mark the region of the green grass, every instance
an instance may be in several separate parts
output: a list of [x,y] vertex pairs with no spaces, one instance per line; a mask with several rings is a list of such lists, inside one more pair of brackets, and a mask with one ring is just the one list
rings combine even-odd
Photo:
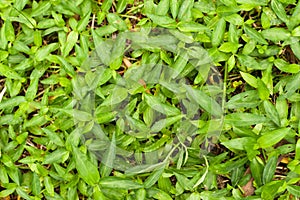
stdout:
[[184,200],[245,199],[284,200],[300,198],[300,141],[299,137],[300,123],[300,3],[295,0],[183,0],[141,1],[131,0],[111,1],[77,0],[71,1],[59,0],[30,1],[26,0],[1,0],[0,8],[0,199],[133,199]]

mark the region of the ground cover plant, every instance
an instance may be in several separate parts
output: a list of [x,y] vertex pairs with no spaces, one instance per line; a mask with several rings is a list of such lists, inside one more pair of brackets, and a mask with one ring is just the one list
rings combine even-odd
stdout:
[[202,200],[225,199],[300,199],[300,141],[299,137],[300,121],[300,42],[300,3],[295,0],[147,0],[143,1],[133,0],[76,0],[72,1],[58,0],[30,1],[26,0],[1,0],[0,8],[0,199],[117,199]]

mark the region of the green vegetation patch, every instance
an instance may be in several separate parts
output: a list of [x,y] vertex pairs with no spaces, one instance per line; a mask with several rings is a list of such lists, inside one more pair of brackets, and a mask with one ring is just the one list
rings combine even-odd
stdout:
[[233,199],[300,199],[300,141],[299,137],[300,123],[300,3],[295,0],[165,0],[159,1],[113,0],[49,0],[39,1],[17,0],[2,0],[0,4],[0,199],[124,199],[194,200]]

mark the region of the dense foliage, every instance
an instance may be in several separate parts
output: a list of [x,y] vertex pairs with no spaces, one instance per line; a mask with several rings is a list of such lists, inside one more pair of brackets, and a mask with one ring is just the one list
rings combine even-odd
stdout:
[[102,0],[47,0],[39,1],[17,0],[1,0],[0,8],[0,199],[156,199],[162,200],[265,199],[298,199],[300,195],[300,141],[299,137],[300,123],[300,3],[295,0],[147,0]]

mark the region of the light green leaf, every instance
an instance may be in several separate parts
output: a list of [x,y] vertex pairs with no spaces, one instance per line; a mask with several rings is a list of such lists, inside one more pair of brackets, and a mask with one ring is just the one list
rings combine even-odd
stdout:
[[172,27],[176,27],[176,21],[173,19],[167,16],[162,16],[151,14],[147,14],[147,15],[153,22],[154,23],[163,27],[167,27],[165,28]]
[[188,86],[186,86],[187,94],[188,92],[188,97],[199,104],[200,106],[201,107],[209,113],[215,116],[220,117],[222,114],[222,109],[220,105],[212,98],[208,96],[208,95],[201,91],[196,89],[194,89]]
[[226,20],[225,22],[224,18],[220,18],[218,22],[217,22],[213,31],[211,40],[212,44],[212,46],[214,46],[215,47],[220,45],[223,40],[226,27]]
[[259,43],[267,45],[268,43],[261,34],[262,33],[260,33],[254,29],[249,27],[250,26],[245,25],[244,28],[245,33],[251,38],[255,40]]
[[224,19],[230,23],[236,25],[240,26],[243,25],[244,21],[244,19],[238,14],[231,14],[233,15],[226,16]]
[[300,197],[300,186],[292,185],[288,185],[287,188],[288,191],[293,195],[297,197]]
[[255,114],[247,113],[233,113],[225,116],[225,123],[232,126],[242,127],[243,126],[248,126],[263,123],[269,121],[264,116]]
[[275,42],[284,41],[288,39],[291,35],[291,33],[287,30],[283,28],[274,27],[276,28],[272,28],[264,30],[261,33],[262,35],[265,39],[270,40]]
[[276,0],[271,0],[271,7],[274,12],[277,16],[278,18],[284,22],[287,22],[288,20],[285,9],[281,3]]
[[180,115],[179,114],[181,113],[179,109],[170,105],[166,104],[161,102],[159,98],[155,96],[153,96],[146,94],[145,96],[145,100],[148,105],[153,109],[159,112],[168,116]]
[[258,138],[257,142],[260,148],[265,148],[270,147],[276,144],[284,138],[290,131],[290,129],[288,128],[280,128],[282,129],[278,129],[271,131],[266,132],[259,138]]
[[117,189],[121,189],[132,190],[136,189],[143,188],[143,185],[139,183],[133,181],[129,179],[128,179],[112,176],[108,177],[100,178],[99,185],[104,188]]
[[72,147],[72,152],[74,157],[75,165],[80,177],[87,183],[91,185],[95,185],[95,184],[99,183],[100,177],[97,166],[96,166],[88,159],[87,155],[82,152],[77,148],[73,146]]
[[257,88],[258,96],[261,98],[259,99],[266,100],[269,98],[270,94],[269,90],[263,81],[259,78],[257,78]]
[[243,137],[241,138],[237,138],[226,141],[221,143],[223,145],[227,148],[231,150],[248,150],[246,149],[254,145],[256,142],[255,138],[249,137]]
[[19,75],[13,68],[9,67],[8,66],[1,63],[0,64],[0,74],[1,74],[7,78],[19,80],[21,80],[23,83],[26,79]]
[[156,14],[158,15],[161,15],[162,16],[167,14],[169,10],[170,2],[170,0],[163,0],[159,1],[159,2],[157,6],[156,10]]
[[280,127],[281,125],[280,117],[275,107],[270,101],[266,100],[263,103],[263,105],[269,119],[273,121],[276,125]]
[[186,22],[182,21],[184,22],[179,22],[177,27],[178,27],[179,30],[183,32],[203,32],[209,29],[205,26],[199,23],[193,22]]
[[26,100],[24,96],[15,96],[17,97],[8,98],[10,99],[2,100],[0,103],[0,110],[8,108],[12,108],[16,106],[17,106],[23,102],[26,102]]
[[62,51],[63,55],[63,57],[67,57],[69,54],[71,50],[72,50],[78,39],[79,34],[77,33],[79,32],[73,31],[72,31],[68,34],[67,39],[67,40]]
[[290,64],[282,59],[276,59],[274,62],[275,66],[280,70],[284,72],[291,73],[298,73],[300,70],[300,65],[298,64]]
[[257,79],[252,75],[251,74],[240,71],[240,73],[243,79],[251,86],[255,88],[257,88]]

